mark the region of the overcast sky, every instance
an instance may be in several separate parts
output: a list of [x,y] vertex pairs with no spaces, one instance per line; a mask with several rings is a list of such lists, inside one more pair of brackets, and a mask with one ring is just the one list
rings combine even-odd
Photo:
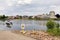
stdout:
[[49,13],[49,11],[55,11],[56,14],[60,14],[60,0],[0,0],[0,15],[4,15],[2,14],[9,15],[37,15],[45,13],[44,14]]

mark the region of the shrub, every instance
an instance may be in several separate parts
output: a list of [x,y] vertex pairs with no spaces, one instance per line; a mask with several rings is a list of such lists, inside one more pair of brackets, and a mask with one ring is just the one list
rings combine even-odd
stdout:
[[52,35],[56,36],[60,36],[60,28],[58,27],[60,27],[59,23],[57,23],[51,20],[49,20],[46,25],[48,29],[47,32]]
[[46,25],[48,29],[53,29],[55,25],[55,22],[53,20],[49,20]]
[[56,28],[59,28],[60,26],[60,24],[58,23],[56,23]]
[[56,28],[52,29],[53,30],[49,29],[46,31],[51,35],[56,36],[60,36],[60,28],[58,33],[58,29]]

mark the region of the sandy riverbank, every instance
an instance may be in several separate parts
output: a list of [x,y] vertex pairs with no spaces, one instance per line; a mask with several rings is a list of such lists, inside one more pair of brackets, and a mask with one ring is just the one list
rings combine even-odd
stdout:
[[19,35],[14,33],[10,31],[0,31],[0,40],[35,40],[35,39],[25,36],[21,34],[19,34]]
[[57,37],[49,35],[47,32],[41,31],[26,31],[26,33],[22,34],[21,31],[0,31],[0,40],[60,40],[60,37]]
[[23,34],[19,31],[13,31],[13,33],[20,34],[24,35],[25,36],[33,38],[37,40],[60,40],[60,37],[52,36],[50,35],[46,32],[42,31],[27,31],[25,32],[27,33]]

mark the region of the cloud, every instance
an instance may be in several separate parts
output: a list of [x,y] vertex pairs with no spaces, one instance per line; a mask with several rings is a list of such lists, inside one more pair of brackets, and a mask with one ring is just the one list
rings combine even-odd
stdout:
[[0,0],[0,4],[4,5],[5,7],[5,5],[9,7],[10,6],[12,6],[22,4],[30,4],[32,0]]
[[0,6],[0,11],[5,9],[5,8]]
[[7,6],[13,6],[15,3],[15,5],[26,4],[30,4],[32,0],[8,0],[5,2],[9,5]]
[[52,10],[59,14],[60,14],[60,5],[58,6],[50,6],[50,9],[48,10]]
[[0,12],[1,14],[10,15],[18,15],[16,14],[21,15],[33,15],[45,13],[50,13],[48,12],[52,10],[56,12],[56,13],[60,13],[60,0],[0,0]]
[[32,4],[33,3],[43,5],[56,5],[60,4],[60,0],[33,0]]
[[[12,10],[13,11],[16,11],[12,9],[14,9],[16,5],[20,5],[18,6],[23,5],[30,4],[32,0],[0,0],[0,15],[2,11],[2,14],[5,14],[3,13],[8,14],[6,13]],[[10,8],[11,8],[11,9],[10,10]],[[11,13],[12,13],[12,12],[11,11]]]

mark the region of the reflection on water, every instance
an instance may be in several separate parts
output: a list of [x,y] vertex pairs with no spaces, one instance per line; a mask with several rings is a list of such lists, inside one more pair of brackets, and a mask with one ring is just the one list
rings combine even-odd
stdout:
[[[25,30],[34,30],[32,29],[39,30],[47,30],[46,23],[47,23],[46,19],[45,21],[41,20],[42,21],[34,20],[12,20],[10,21],[14,24],[10,26],[12,27],[10,28],[6,27],[6,23],[4,21],[0,21],[0,30],[21,30],[21,24],[24,23],[25,25]],[[60,23],[60,21],[55,21],[59,23]]]
[[12,26],[8,25],[5,27],[12,28],[10,27]]

